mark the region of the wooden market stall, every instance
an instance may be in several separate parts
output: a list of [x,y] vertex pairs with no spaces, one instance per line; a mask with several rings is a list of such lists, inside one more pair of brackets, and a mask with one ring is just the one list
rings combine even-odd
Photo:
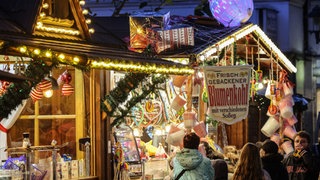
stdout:
[[[162,121],[165,125],[176,124],[180,133],[179,127],[188,131],[195,131],[194,125],[203,122],[207,125],[207,134],[214,134],[216,143],[222,147],[231,145],[240,148],[247,142],[253,142],[262,141],[272,135],[261,131],[269,118],[268,111],[272,109],[273,105],[278,106],[281,98],[272,93],[269,97],[267,89],[268,85],[273,85],[273,89],[280,93],[282,98],[288,93],[290,97],[293,93],[293,76],[297,70],[293,64],[276,46],[258,26],[250,23],[243,23],[234,27],[224,27],[213,18],[208,18],[191,16],[187,17],[171,16],[166,13],[156,13],[156,20],[170,24],[170,28],[154,28],[152,33],[145,31],[139,35],[139,27],[148,27],[148,23],[144,23],[143,19],[153,19],[155,14],[146,14],[142,13],[128,17],[97,17],[98,22],[102,27],[108,29],[107,24],[114,22],[121,24],[126,31],[127,36],[131,38],[128,47],[133,51],[144,53],[148,52],[158,57],[176,62],[187,62],[194,68],[195,74],[187,76],[174,76],[166,82],[167,94],[169,103],[167,110],[169,116]],[[205,84],[204,69],[208,67],[241,67],[249,64],[252,68],[250,74],[247,110],[248,114],[236,122],[225,123],[209,118],[207,110],[208,101],[205,100],[208,96]],[[141,112],[146,113],[146,109],[142,112],[141,108],[147,108],[148,104],[159,107],[153,97],[148,97],[144,100],[136,104],[135,111],[140,113],[125,117],[127,123],[135,130],[147,129],[148,125],[163,130],[165,126],[157,121],[151,122],[142,117],[152,116]],[[180,144],[174,141],[165,132],[166,140],[162,142],[176,146]],[[283,128],[286,121],[284,117],[281,122],[281,128],[275,129],[284,139]],[[159,148],[158,144],[149,138],[147,142],[152,142],[153,153]],[[186,125],[186,117],[197,120],[198,123]],[[283,92],[283,83],[290,86],[289,92]],[[113,98],[117,100],[116,96],[104,98],[111,102]],[[216,127],[210,130],[210,123],[215,122]],[[117,31],[111,31],[116,36],[121,37]],[[141,17],[140,21],[134,22],[136,17]],[[281,112],[277,106],[276,114]],[[258,89],[258,85],[263,85],[262,89]],[[152,170],[152,164],[147,169]],[[154,136],[157,129],[152,131]],[[279,98],[276,100],[270,96]],[[146,143],[148,148],[150,144]]]
[[[179,17],[173,19],[174,24],[182,24],[192,26],[195,32],[195,46],[186,50],[176,53],[172,51],[165,51],[160,53],[160,57],[171,60],[185,58],[195,62],[197,67],[214,66],[235,66],[245,64],[251,64],[253,68],[252,80],[256,81],[267,80],[271,80],[275,82],[279,81],[281,71],[286,71],[288,80],[293,81],[294,74],[297,70],[290,60],[282,53],[265,33],[256,25],[250,23],[246,23],[233,27],[222,27],[215,19],[194,17],[190,17],[183,18]],[[220,136],[228,135],[227,139],[221,137],[220,144],[225,143],[235,145],[239,148],[243,146],[247,141],[254,142],[261,141],[266,138],[260,130],[268,118],[267,113],[269,105],[269,101],[263,94],[265,90],[251,89],[251,97],[254,94],[259,94],[263,97],[254,97],[250,98],[249,115],[243,121],[230,125],[226,125],[226,132],[221,131]],[[201,116],[202,120],[206,120],[204,116]]]
[[[111,129],[109,121],[104,121],[106,114],[100,109],[101,101],[106,93],[110,91],[110,82],[111,78],[110,71],[137,73],[146,76],[153,73],[162,74],[193,74],[193,69],[185,65],[156,57],[129,51],[122,39],[116,38],[107,30],[95,23],[94,17],[87,14],[88,10],[82,7],[83,1],[74,0],[70,1],[62,1],[38,0],[31,3],[26,1],[6,1],[0,4],[0,17],[1,21],[0,32],[0,53],[2,70],[12,74],[19,73],[28,80],[21,83],[13,81],[4,86],[4,80],[9,81],[1,77],[1,96],[0,100],[2,125],[1,134],[2,140],[7,142],[3,143],[1,159],[5,160],[7,156],[5,149],[20,147],[24,130],[30,132],[30,137],[32,144],[32,150],[37,151],[43,144],[53,149],[63,144],[68,143],[59,150],[61,154],[65,154],[64,158],[77,160],[90,159],[87,170],[78,176],[93,176],[100,179],[107,179],[112,173],[111,163],[112,159],[109,129]],[[42,82],[47,78],[57,78],[58,87],[49,85],[56,88],[51,98],[43,98],[44,86]],[[49,153],[37,152],[38,158],[46,161],[50,157]],[[90,143],[90,155],[86,153],[84,146],[86,142]]]
[[[7,93],[1,94],[4,98],[0,99],[0,106],[4,107],[0,117],[6,119],[10,112],[24,100],[29,98],[29,92],[33,92],[46,76],[56,76],[64,84],[69,84],[68,88],[55,93],[51,99],[41,98],[39,92],[31,93],[31,100],[17,122],[27,122],[35,146],[50,144],[52,139],[59,137],[58,144],[62,144],[69,139],[66,135],[62,138],[58,135],[71,134],[72,144],[67,148],[76,150],[73,158],[83,159],[85,155],[80,139],[90,137],[91,155],[90,170],[89,174],[102,179],[109,179],[114,175],[115,163],[113,152],[117,140],[126,145],[126,150],[136,151],[129,159],[140,163],[144,154],[140,152],[143,146],[148,153],[152,151],[159,161],[149,161],[149,172],[160,163],[166,153],[159,154],[158,150],[167,149],[179,145],[179,140],[167,136],[170,132],[164,132],[165,126],[176,123],[179,134],[184,135],[184,128],[188,131],[196,131],[195,127],[205,127],[202,138],[209,134],[216,136],[215,143],[222,147],[232,145],[240,149],[247,141],[255,142],[266,138],[266,134],[261,134],[261,129],[268,119],[267,113],[272,104],[281,101],[265,98],[267,85],[278,85],[290,82],[292,74],[296,72],[296,68],[257,25],[249,23],[243,23],[233,27],[224,27],[214,18],[171,16],[167,13],[157,14],[155,23],[162,23],[168,26],[154,29],[146,28],[142,31],[138,27],[152,22],[154,14],[145,14],[127,17],[93,17],[81,6],[84,1],[72,0],[67,2],[57,1],[53,3],[49,0],[38,0],[34,3],[8,0],[1,5],[0,17],[2,21],[0,28],[0,53],[3,57],[2,64],[9,65],[27,65],[24,70],[26,76],[35,80],[21,85],[17,84],[7,87]],[[209,93],[204,67],[238,67],[243,66],[251,66],[248,76],[248,115],[236,122],[225,123],[212,118],[207,113]],[[9,133],[15,142],[22,133],[21,129],[13,127]],[[153,138],[146,139],[142,132],[153,134]],[[263,80],[267,80],[262,90],[257,87]],[[198,120],[187,125],[186,119]],[[46,108],[49,112],[43,113],[40,108]],[[133,134],[134,130],[139,130],[138,135]],[[135,147],[143,144],[140,150]],[[44,122],[49,120],[50,127]],[[50,137],[44,139],[44,133]],[[165,77],[157,74],[171,75]],[[278,132],[282,135],[282,129]]]

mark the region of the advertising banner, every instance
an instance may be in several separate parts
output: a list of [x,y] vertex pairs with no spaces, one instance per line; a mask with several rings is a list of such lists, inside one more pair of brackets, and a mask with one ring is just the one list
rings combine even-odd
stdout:
[[251,70],[252,66],[247,65],[243,66],[214,66],[204,67],[204,71],[206,82],[207,89],[208,93],[208,115],[215,120],[222,122],[229,125],[233,124],[246,118],[248,114],[249,108],[249,101]]

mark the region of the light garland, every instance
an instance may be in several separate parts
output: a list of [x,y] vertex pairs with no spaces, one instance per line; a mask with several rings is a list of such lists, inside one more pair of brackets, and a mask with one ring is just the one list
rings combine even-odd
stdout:
[[38,22],[37,23],[36,29],[43,31],[51,32],[55,33],[66,34],[76,36],[80,35],[80,31],[79,30],[75,30],[70,28],[71,29],[67,28],[63,28],[50,26],[46,26],[42,23],[40,21]]
[[204,61],[209,57],[215,53],[220,49],[222,49],[247,35],[248,34],[252,33],[252,32],[259,36],[263,42],[265,42],[266,46],[272,51],[275,56],[279,57],[279,59],[285,67],[287,67],[290,72],[292,72],[296,73],[297,71],[296,67],[287,58],[267,36],[261,29],[258,25],[254,25],[252,24],[245,27],[240,30],[235,32],[228,37],[230,38],[225,38],[222,40],[217,42],[217,43],[210,46],[205,49],[201,52],[199,54],[197,57],[200,61]]
[[21,45],[17,46],[8,46],[13,50],[25,56],[30,57],[34,59],[41,59],[51,61],[56,61],[62,64],[70,65],[82,70],[89,70],[90,68],[111,70],[131,72],[144,73],[150,74],[152,73],[161,74],[184,75],[194,74],[194,69],[185,65],[180,64],[172,65],[164,64],[160,65],[155,63],[149,62],[137,62],[125,60],[119,60],[107,58],[101,58],[98,60],[87,60],[87,58],[83,56],[75,55],[53,51],[49,49],[34,47],[32,46]]
[[68,54],[50,50],[51,49],[43,49],[30,46],[22,45],[16,47],[12,46],[11,49],[26,56],[30,57],[34,59],[46,59],[52,61],[57,61],[62,64],[65,64],[70,65],[83,70],[87,70],[88,69],[87,64],[87,59],[83,56]]
[[116,60],[106,58],[100,61],[93,61],[89,64],[91,68],[96,68],[120,71],[133,72],[145,73],[152,74],[150,73],[167,74],[184,75],[189,74],[193,74],[194,72],[195,71],[191,68],[187,67],[180,67],[177,65],[158,65],[154,63],[135,63],[132,61]]

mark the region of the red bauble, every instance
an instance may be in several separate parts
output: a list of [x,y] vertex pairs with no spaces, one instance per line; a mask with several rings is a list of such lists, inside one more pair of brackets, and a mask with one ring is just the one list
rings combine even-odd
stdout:
[[71,82],[72,78],[71,74],[67,71],[69,70],[64,71],[64,73],[62,75],[61,79],[64,83],[69,84]]
[[33,88],[30,93],[30,96],[33,100],[33,102],[37,102],[36,101],[41,99],[43,97],[43,93],[40,89],[36,88]]
[[62,88],[62,95],[67,96],[71,95],[74,91],[74,88],[69,84],[64,84]]

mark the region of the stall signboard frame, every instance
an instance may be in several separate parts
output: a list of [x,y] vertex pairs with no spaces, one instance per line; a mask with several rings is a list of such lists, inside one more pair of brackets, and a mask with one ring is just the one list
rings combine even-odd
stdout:
[[248,65],[241,66],[208,66],[204,67],[204,70],[209,103],[208,104],[208,114],[211,118],[229,125],[233,124],[246,118],[248,114],[249,110],[250,84],[252,66]]

